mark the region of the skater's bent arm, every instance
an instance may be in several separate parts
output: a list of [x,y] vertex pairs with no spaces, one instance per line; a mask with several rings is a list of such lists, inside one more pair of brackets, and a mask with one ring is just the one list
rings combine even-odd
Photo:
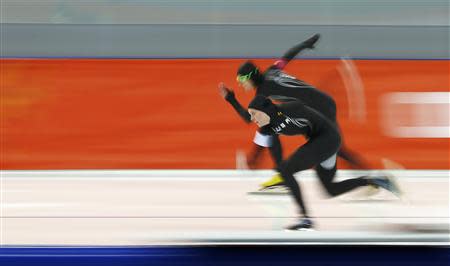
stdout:
[[222,97],[231,104],[238,114],[246,123],[250,123],[251,122],[251,118],[246,108],[242,107],[242,106],[237,100],[233,91],[226,86],[222,81],[220,84],[219,82],[219,92]]
[[320,38],[320,34],[315,34],[315,35],[303,42],[289,49],[281,58],[281,60],[276,61],[274,64],[277,68],[282,69],[298,54],[302,51],[306,49],[313,49],[315,44],[318,40]]
[[230,95],[230,97],[226,97],[226,99],[233,107],[238,114],[246,123],[250,123],[251,122],[251,118],[249,112],[248,114],[248,110],[241,105],[237,100],[234,95]]

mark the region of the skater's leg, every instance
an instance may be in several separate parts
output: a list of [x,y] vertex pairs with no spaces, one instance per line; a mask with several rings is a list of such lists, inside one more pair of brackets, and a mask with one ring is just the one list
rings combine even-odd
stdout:
[[[269,150],[273,160],[276,169],[278,166],[282,161],[282,148],[279,137],[280,136],[276,135],[271,137],[271,146],[269,146]],[[259,185],[261,186],[260,190],[263,191],[266,189],[271,188],[271,189],[276,186],[280,186],[284,185],[283,180],[280,174],[278,173],[277,173],[268,180]]]
[[340,182],[333,182],[336,172],[337,166],[335,163],[334,167],[328,169],[319,164],[315,168],[317,176],[318,176],[321,182],[328,194],[332,197],[337,196],[352,190],[359,187],[369,185],[369,179],[366,177],[361,177],[352,179],[348,179]]
[[300,209],[300,212],[303,217],[308,217],[308,211],[304,202],[301,191],[300,187],[292,173],[289,172],[284,170],[281,170],[281,174],[284,181],[284,183],[289,189],[297,204]]
[[315,169],[317,175],[328,194],[332,197],[337,196],[350,191],[354,189],[359,187],[368,186],[381,187],[391,192],[400,197],[401,193],[400,189],[396,183],[393,178],[386,175],[374,176],[362,176],[357,178],[349,179],[339,182],[334,182],[333,180],[335,176],[336,170],[336,165],[332,168],[325,167],[321,164],[318,164]]
[[264,147],[255,144],[252,150],[247,157],[247,164],[250,169],[254,169],[258,168],[259,163],[264,150]]
[[280,140],[278,135],[274,135],[273,137],[272,135],[272,144],[269,148],[275,167],[278,167],[282,160],[282,148]]
[[294,173],[311,168],[328,158],[335,153],[339,147],[340,140],[338,134],[326,134],[328,135],[318,136],[310,140],[291,155],[287,160],[282,162],[279,167],[278,170],[282,176],[285,184],[290,190],[294,198],[300,209],[301,214],[306,217],[308,216],[308,212],[303,200],[299,185],[294,177]]

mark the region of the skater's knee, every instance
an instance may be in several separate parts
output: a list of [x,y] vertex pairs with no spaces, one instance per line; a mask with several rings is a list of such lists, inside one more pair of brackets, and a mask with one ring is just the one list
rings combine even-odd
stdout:
[[329,198],[337,196],[339,194],[336,188],[332,182],[330,181],[326,181],[322,180],[322,185],[326,193],[326,196],[331,197]]
[[336,196],[340,194],[338,192],[335,188],[335,187],[330,184],[330,185],[323,186],[325,187],[326,195],[331,198]]
[[339,194],[333,182],[334,177],[336,172],[336,165],[331,169],[326,169],[319,165],[319,166],[316,167],[316,173],[320,180],[326,192],[327,196],[331,197],[335,197]]

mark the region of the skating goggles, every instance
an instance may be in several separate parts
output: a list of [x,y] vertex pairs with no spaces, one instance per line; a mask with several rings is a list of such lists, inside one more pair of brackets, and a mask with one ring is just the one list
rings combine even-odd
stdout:
[[250,80],[250,79],[252,75],[252,74],[256,72],[256,70],[253,71],[246,75],[238,75],[236,79],[238,82],[242,83],[247,81]]

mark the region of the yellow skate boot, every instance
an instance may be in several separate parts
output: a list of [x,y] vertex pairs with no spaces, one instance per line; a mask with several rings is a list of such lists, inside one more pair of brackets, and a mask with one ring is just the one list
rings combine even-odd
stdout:
[[266,191],[271,190],[269,191],[276,190],[280,190],[280,189],[284,191],[286,190],[286,187],[284,185],[284,181],[282,177],[279,173],[277,173],[268,180],[267,181],[260,184],[259,192],[260,191]]

